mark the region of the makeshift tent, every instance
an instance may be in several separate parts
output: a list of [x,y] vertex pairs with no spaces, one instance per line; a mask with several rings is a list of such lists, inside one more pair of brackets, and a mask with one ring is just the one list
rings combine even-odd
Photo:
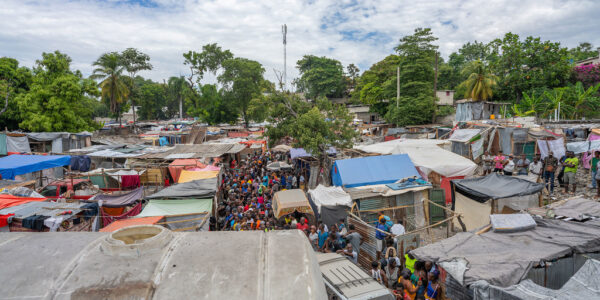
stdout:
[[559,158],[563,157],[565,155],[566,151],[563,138],[557,138],[559,139],[549,140],[539,140],[537,141],[538,145],[538,149],[541,155],[542,159],[546,157],[551,150],[553,152],[553,156]]
[[[290,155],[292,159],[295,159],[301,157],[311,157],[312,155],[310,154],[302,148],[291,148],[290,151]],[[336,150],[334,147],[330,147],[326,152],[329,154],[336,154]]]
[[216,194],[217,184],[217,177],[195,180],[170,186],[156,193],[146,197],[148,199],[161,199],[182,198],[197,197],[201,198],[208,197],[212,197]]
[[554,215],[557,216],[571,218],[578,221],[582,221],[586,219],[593,218],[600,218],[600,202],[595,201],[586,199],[581,197],[576,197],[574,198],[568,199],[564,202],[556,202],[551,204],[549,210],[552,210]]
[[349,194],[340,187],[326,187],[320,184],[316,188],[308,191],[309,195],[310,195],[312,200],[318,208],[319,214],[321,211],[321,207],[324,206],[334,207],[335,206],[341,206],[352,207],[352,200]]
[[3,179],[15,179],[15,176],[34,172],[57,167],[65,166],[70,164],[70,156],[52,155],[12,155],[0,158],[0,174]]
[[468,176],[472,176],[478,166],[473,161],[445,149],[450,146],[449,142],[442,140],[394,140],[387,142],[379,143],[366,146],[356,146],[355,148],[367,152],[385,154],[408,154],[413,164],[427,175],[432,171],[444,177]]
[[187,169],[190,171],[219,171],[220,169],[220,167],[209,165],[205,166],[207,167],[201,168],[195,168]]
[[[539,207],[541,192],[544,187],[542,183],[536,183],[510,176],[501,175],[493,173],[484,177],[480,177],[468,179],[456,180],[451,181],[452,189],[452,196],[453,208],[456,213],[462,214],[462,220],[469,231],[480,227],[489,224],[489,215],[496,213],[511,213],[533,207]],[[457,226],[459,226],[458,221],[455,221]]]
[[44,198],[21,197],[7,194],[6,194],[0,194],[0,209],[16,206],[27,203],[32,202],[39,202],[47,200]]
[[189,199],[167,200],[150,200],[146,205],[142,211],[137,217],[160,216],[165,216],[196,213],[211,212],[212,210],[213,199],[209,198],[210,199]]
[[157,223],[163,219],[163,216],[153,216],[151,217],[133,218],[118,220],[111,223],[107,226],[101,229],[100,228],[100,232],[113,232],[119,229],[130,226],[141,225],[152,225]]
[[403,154],[398,155],[376,156],[339,160],[334,162],[331,172],[332,181],[335,186],[340,186],[348,188],[369,185],[393,183],[401,179],[412,177],[420,177],[408,155]]
[[523,281],[518,284],[507,287],[502,287],[491,285],[487,287],[477,288],[477,299],[496,299],[527,300],[568,299],[600,299],[600,277],[597,275],[600,274],[600,261],[593,259],[587,259],[583,265],[561,288],[557,290],[541,286],[529,279]]
[[592,253],[600,251],[600,227],[587,225],[582,223],[557,220],[536,218],[537,226],[533,229],[521,232],[507,233],[498,233],[491,231],[480,234],[469,232],[461,232],[447,239],[412,250],[412,255],[416,258],[423,261],[431,261],[441,266],[459,285],[468,286],[480,280],[484,280],[490,284],[503,287],[514,285],[526,278],[531,268],[537,265],[555,260],[568,255]]
[[460,142],[465,143],[473,140],[481,131],[480,129],[456,129],[448,140],[451,141],[456,142]]
[[31,151],[29,141],[27,137],[28,136],[13,136],[7,135],[6,139],[7,145],[7,152],[10,153],[30,153]]
[[203,169],[206,165],[200,162],[200,160],[196,159],[175,159],[169,166],[168,168],[172,178],[173,178],[174,182],[178,182],[179,177],[182,170],[184,169],[198,167]]
[[219,171],[194,171],[182,170],[179,178],[178,183],[184,183],[190,181],[202,179],[212,178],[217,177]]
[[137,201],[143,198],[143,193],[144,189],[143,187],[139,187],[127,193],[118,195],[106,194],[101,194],[97,195],[90,199],[94,201],[100,203],[101,201],[103,207],[113,208],[122,207],[134,204]]
[[300,189],[290,189],[292,190],[287,190],[276,192],[273,197],[273,205],[275,213],[275,218],[280,218],[295,211],[308,214],[315,215],[304,192]]
[[27,137],[32,140],[40,142],[51,142],[51,147],[52,145],[51,152],[54,153],[60,153],[64,152],[63,149],[63,140],[68,141],[71,134],[66,132],[40,132],[38,133],[26,133]]

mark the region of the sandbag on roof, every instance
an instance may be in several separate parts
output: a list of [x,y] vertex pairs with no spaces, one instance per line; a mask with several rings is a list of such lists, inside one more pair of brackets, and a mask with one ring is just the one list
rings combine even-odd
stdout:
[[164,199],[175,198],[198,197],[212,197],[215,195],[217,187],[217,177],[212,178],[189,181],[184,183],[177,184],[166,188],[156,193],[146,197],[148,199]]
[[499,199],[512,197],[529,195],[540,192],[544,188],[544,184],[531,182],[526,180],[517,178],[510,176],[500,175],[495,172],[484,177],[480,177],[460,180],[452,180],[451,182],[456,191],[472,199],[483,203],[484,202],[490,199]]
[[590,253],[600,251],[600,227],[587,225],[583,223],[569,222],[550,219],[536,219],[537,228],[523,232],[505,233],[487,232],[479,235],[471,232],[460,232],[453,237],[410,251],[418,260],[431,261],[439,264],[456,280],[464,286],[479,280],[484,280],[491,284],[504,287],[516,284],[525,278],[531,267],[541,261],[550,261],[574,253]]
[[97,202],[102,201],[102,206],[111,208],[122,207],[130,205],[143,198],[143,193],[144,187],[139,187],[127,193],[119,195],[103,194],[96,195],[92,199]]
[[15,176],[52,168],[65,166],[70,164],[71,156],[51,155],[12,155],[0,158],[0,174],[3,179],[14,179]]

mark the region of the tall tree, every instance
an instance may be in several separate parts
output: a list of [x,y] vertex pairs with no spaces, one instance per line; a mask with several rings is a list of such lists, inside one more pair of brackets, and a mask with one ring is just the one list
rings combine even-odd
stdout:
[[397,69],[400,65],[401,61],[401,57],[393,54],[387,56],[382,60],[374,64],[359,77],[357,81],[357,87],[352,95],[353,99],[359,99],[362,103],[370,106],[371,110],[385,116],[388,108],[388,102],[396,99],[397,85]]
[[[130,78],[130,90],[132,90],[134,83],[134,79],[136,75],[139,71],[146,70],[150,70],[154,67],[149,63],[150,59],[148,55],[141,52],[135,48],[128,48],[121,53],[121,61],[126,70],[129,74]],[[131,104],[133,111],[133,123],[135,129],[136,117],[136,106],[134,101]]]
[[330,97],[342,97],[345,89],[343,66],[338,60],[325,57],[319,57],[312,55],[305,55],[302,59],[298,60],[296,66],[300,73],[300,77],[296,81],[297,88],[306,93],[306,97],[310,99],[315,99],[321,96]]
[[112,113],[116,113],[119,120],[119,124],[121,125],[121,112],[120,107],[129,94],[129,90],[123,76],[125,68],[121,60],[121,55],[116,52],[112,52],[101,55],[93,64],[95,68],[90,78],[101,80],[100,85],[103,97],[107,97],[110,101],[110,110]]
[[476,60],[467,65],[462,72],[463,76],[467,78],[462,84],[465,89],[464,97],[470,98],[476,101],[492,99],[493,94],[492,89],[497,85],[497,76],[491,73],[488,66],[487,66],[480,60]]
[[203,45],[201,52],[189,51],[183,54],[184,60],[184,64],[189,66],[190,70],[190,75],[187,79],[190,87],[192,87],[203,79],[204,75],[209,72],[216,76],[218,70],[222,68],[223,62],[234,57],[232,53],[228,50],[224,50],[215,43]]
[[186,93],[189,92],[187,87],[186,82],[183,76],[178,77],[170,77],[167,84],[167,97],[173,99],[178,104],[179,112],[179,118],[183,118],[183,102],[186,96]]
[[347,95],[351,95],[354,91],[356,88],[358,79],[360,75],[360,69],[356,66],[353,64],[349,64],[346,68],[346,74],[347,72],[346,79],[347,83],[346,88],[346,93]]
[[16,101],[17,94],[28,92],[32,79],[32,72],[27,68],[19,66],[19,62],[15,59],[3,57],[0,60],[0,104],[0,128],[7,128],[10,130],[18,129],[18,125],[22,120]]
[[99,95],[96,83],[92,80],[83,78],[79,71],[74,72],[70,70],[71,57],[56,50],[54,53],[43,53],[41,60],[36,61],[32,83],[29,91],[18,95],[17,101],[22,120],[19,124],[20,128],[31,131],[58,131],[77,132],[85,130],[95,130],[99,125],[92,120],[93,107],[89,106],[90,97],[95,97]]
[[581,42],[577,47],[569,49],[569,54],[571,59],[575,62],[593,57],[597,57],[599,55],[598,51],[594,49],[592,44],[588,42]]
[[218,76],[218,80],[223,86],[223,96],[226,101],[238,110],[242,117],[247,128],[249,122],[248,109],[250,101],[261,94],[261,89],[264,84],[264,80],[263,75],[265,71],[261,64],[255,61],[243,58],[234,58],[226,60],[222,63],[223,69],[223,73]]

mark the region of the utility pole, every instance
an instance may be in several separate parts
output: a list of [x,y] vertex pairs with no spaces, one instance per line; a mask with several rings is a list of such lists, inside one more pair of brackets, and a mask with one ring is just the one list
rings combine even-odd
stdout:
[[397,108],[399,107],[400,91],[400,66],[398,66],[397,69],[397,101]]
[[434,83],[433,95],[434,97],[434,108],[432,118],[432,124],[436,123],[435,122],[437,111],[437,97],[436,93],[437,89],[438,73],[438,57],[439,55],[437,51],[435,53],[435,64]]
[[285,23],[282,27],[283,42],[284,58],[284,62],[283,81],[283,88],[282,86],[283,91],[285,91],[287,86],[286,77],[286,57],[287,33],[287,26]]

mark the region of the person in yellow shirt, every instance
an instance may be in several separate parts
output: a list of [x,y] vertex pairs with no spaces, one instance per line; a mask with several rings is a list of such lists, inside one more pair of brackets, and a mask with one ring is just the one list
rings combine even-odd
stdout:
[[572,185],[573,189],[573,195],[576,191],[576,174],[579,164],[579,158],[575,157],[573,152],[569,151],[567,154],[567,157],[564,162],[565,167],[564,170],[564,179],[565,193],[569,193],[569,185]]

